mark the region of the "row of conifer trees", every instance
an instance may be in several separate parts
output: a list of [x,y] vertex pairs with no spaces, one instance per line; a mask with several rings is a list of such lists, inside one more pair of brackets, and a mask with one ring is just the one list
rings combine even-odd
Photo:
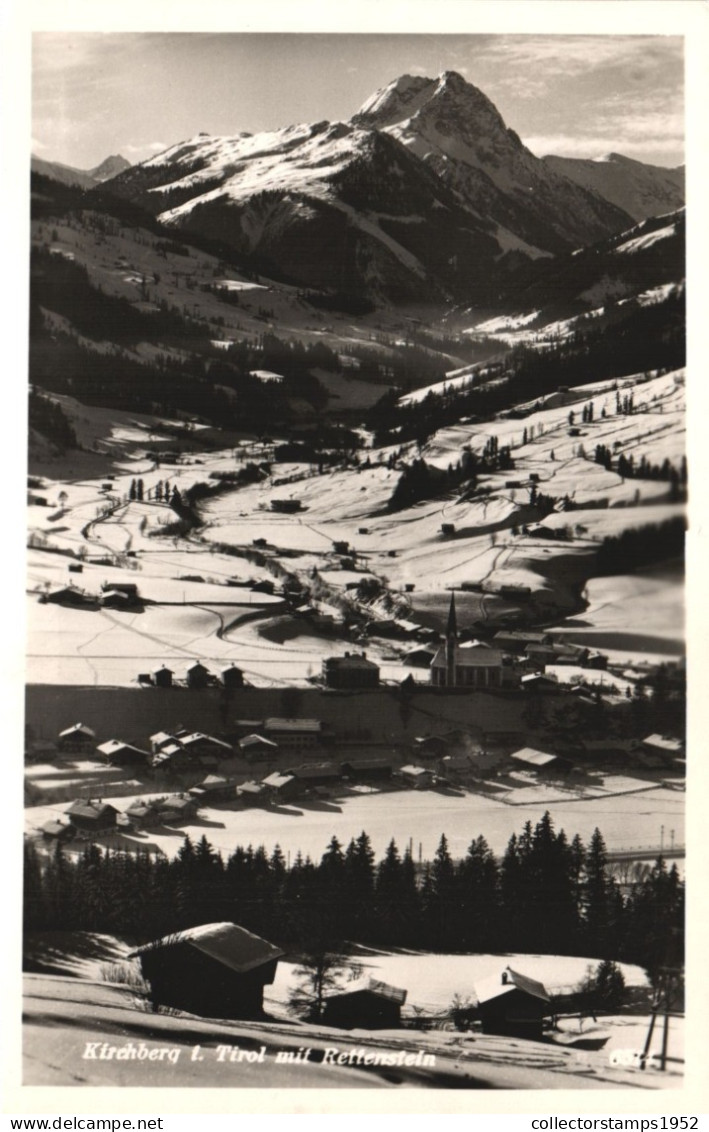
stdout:
[[393,840],[378,863],[366,832],[343,847],[334,836],[318,863],[299,854],[291,864],[277,846],[269,855],[264,848],[238,848],[225,860],[203,837],[196,845],[187,837],[175,858],[103,850],[91,844],[77,857],[60,848],[44,858],[32,843],[27,843],[25,866],[25,921],[27,930],[83,930],[113,933],[141,942],[205,922],[231,920],[278,943],[296,949],[352,941],[370,945],[450,952],[525,951],[619,959],[640,964],[652,972],[663,966],[682,964],[684,885],[675,869],[659,858],[645,876],[622,890],[610,873],[603,836],[597,829],[587,843],[555,831],[548,812],[533,828],[528,822],[519,835],[513,835],[499,860],[481,835],[473,839],[464,858],[455,861],[443,835],[432,862],[417,863],[408,847],[402,854]]

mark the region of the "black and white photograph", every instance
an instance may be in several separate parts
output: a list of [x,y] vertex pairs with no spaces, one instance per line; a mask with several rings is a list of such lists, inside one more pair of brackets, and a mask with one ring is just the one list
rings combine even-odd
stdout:
[[29,190],[26,487],[22,1083],[23,1087],[568,1091],[617,1097],[684,1089],[690,982],[685,985],[687,717],[685,543],[691,541],[686,344],[685,133],[687,39],[680,19],[676,31],[535,29],[478,31],[473,18],[451,30],[325,30],[32,28],[30,168],[19,171]]

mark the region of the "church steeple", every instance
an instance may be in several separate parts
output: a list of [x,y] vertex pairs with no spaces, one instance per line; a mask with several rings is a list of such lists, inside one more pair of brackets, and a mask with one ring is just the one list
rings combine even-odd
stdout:
[[457,630],[457,623],[455,603],[455,595],[453,591],[451,598],[446,633],[446,687],[454,687],[456,684],[456,664],[457,642],[458,635]]

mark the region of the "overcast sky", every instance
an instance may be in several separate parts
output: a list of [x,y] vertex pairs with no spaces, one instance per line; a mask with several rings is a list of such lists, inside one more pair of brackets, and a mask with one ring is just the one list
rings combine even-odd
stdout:
[[683,40],[680,36],[588,35],[271,34],[39,32],[33,36],[33,152],[40,157],[87,169],[118,152],[134,163],[201,131],[216,135],[276,128],[297,122],[348,119],[372,92],[404,73],[433,77],[445,70],[456,70],[486,93],[533,153],[596,158],[611,151],[665,166],[683,163]]

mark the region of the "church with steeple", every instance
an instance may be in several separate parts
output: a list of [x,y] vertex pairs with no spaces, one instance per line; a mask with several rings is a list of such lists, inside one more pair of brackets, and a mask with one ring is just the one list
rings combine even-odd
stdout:
[[478,689],[482,690],[502,687],[504,682],[503,653],[480,642],[459,643],[455,599],[455,594],[452,592],[447,624],[445,644],[438,649],[431,663],[431,684],[437,687]]

